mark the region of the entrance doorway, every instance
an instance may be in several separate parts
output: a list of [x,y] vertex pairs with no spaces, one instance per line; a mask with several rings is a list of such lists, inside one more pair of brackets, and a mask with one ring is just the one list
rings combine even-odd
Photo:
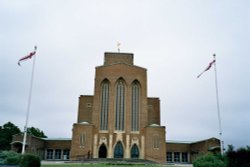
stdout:
[[137,145],[135,144],[134,144],[131,149],[131,158],[139,158],[139,150]]
[[[22,152],[22,148],[23,146],[22,142],[16,141],[15,140],[12,144],[15,152],[20,153]],[[27,146],[26,144],[25,149]]]
[[106,144],[102,144],[99,149],[99,158],[107,158],[107,149],[105,145]]
[[118,142],[117,143],[114,150],[114,158],[123,158],[123,146],[121,142],[120,141]]

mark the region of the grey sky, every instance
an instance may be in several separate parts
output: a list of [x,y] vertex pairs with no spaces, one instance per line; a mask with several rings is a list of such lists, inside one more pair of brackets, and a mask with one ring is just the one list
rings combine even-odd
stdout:
[[216,52],[217,58],[218,80],[223,133],[223,138],[225,145],[233,143],[236,147],[250,145],[250,104],[249,100],[250,96],[250,54],[250,0],[206,0],[202,1],[196,0],[109,0],[103,1],[93,0],[89,1],[83,0],[68,1],[64,0],[43,1],[39,0],[35,1],[0,0],[0,125],[10,121],[23,129],[26,112],[32,61],[23,62],[21,68],[17,64],[18,59],[33,50],[34,45],[38,45],[31,111],[29,125],[40,128],[50,137],[71,137],[72,124],[76,122],[79,94],[94,94],[94,75],[95,67],[103,64],[104,51],[117,52],[116,43],[121,41],[121,52],[129,52],[134,53],[134,64],[148,69],[148,96],[161,98],[161,119],[162,125],[166,126],[168,140],[177,140],[194,141],[218,136],[218,120],[217,116],[213,67],[199,79],[195,77],[206,68],[209,62],[213,59],[212,55]]

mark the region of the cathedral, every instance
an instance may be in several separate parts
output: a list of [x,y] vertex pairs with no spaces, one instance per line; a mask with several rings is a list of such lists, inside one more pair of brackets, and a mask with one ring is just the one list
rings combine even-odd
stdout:
[[[147,97],[147,69],[134,65],[134,55],[130,53],[110,52],[104,53],[104,64],[95,68],[94,95],[81,95],[79,98],[77,122],[73,124],[72,134],[72,138],[39,138],[34,136],[28,135],[25,145],[26,152],[38,155],[44,160],[51,161],[80,161],[88,159],[108,158],[113,159],[137,159],[148,160],[160,163],[192,163],[194,159],[200,155],[209,152],[219,152],[220,148],[220,140],[215,138],[211,138],[194,142],[186,142],[166,140],[166,131],[165,126],[161,126],[160,119],[160,102],[159,98],[151,97]],[[23,144],[23,133],[13,136],[11,147],[13,151],[20,152]]]
[[160,162],[165,162],[166,158],[165,127],[160,125],[160,102],[159,98],[147,97],[147,69],[134,65],[133,54],[127,53],[105,53],[103,65],[96,67],[94,89],[94,95],[82,95],[79,97],[78,120],[73,126],[73,130],[71,148],[70,159],[75,160],[82,156],[91,156],[94,158],[134,158],[145,159]]

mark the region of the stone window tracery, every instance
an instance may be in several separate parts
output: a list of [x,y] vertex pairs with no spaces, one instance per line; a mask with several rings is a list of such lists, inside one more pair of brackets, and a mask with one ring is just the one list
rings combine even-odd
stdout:
[[115,105],[116,103],[115,110],[115,130],[124,131],[124,126],[125,122],[124,124],[125,110],[125,84],[124,80],[120,79],[119,79],[116,86],[116,97],[115,101],[116,99]]
[[131,107],[131,131],[139,131],[139,112],[140,96],[140,86],[138,81],[134,81],[132,84],[132,93],[131,102],[132,106]]
[[108,119],[109,103],[109,84],[108,80],[104,80],[101,87],[101,105],[100,122],[100,130],[108,130]]

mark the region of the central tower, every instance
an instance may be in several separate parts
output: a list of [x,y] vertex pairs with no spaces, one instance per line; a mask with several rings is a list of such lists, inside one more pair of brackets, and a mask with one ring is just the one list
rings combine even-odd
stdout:
[[123,53],[105,53],[104,65],[96,67],[95,81],[94,102],[93,115],[92,122],[97,128],[99,132],[104,133],[110,133],[115,134],[120,133],[125,134],[130,133],[134,133],[138,134],[142,128],[146,126],[147,114],[147,100],[146,69],[133,65],[133,54]]

